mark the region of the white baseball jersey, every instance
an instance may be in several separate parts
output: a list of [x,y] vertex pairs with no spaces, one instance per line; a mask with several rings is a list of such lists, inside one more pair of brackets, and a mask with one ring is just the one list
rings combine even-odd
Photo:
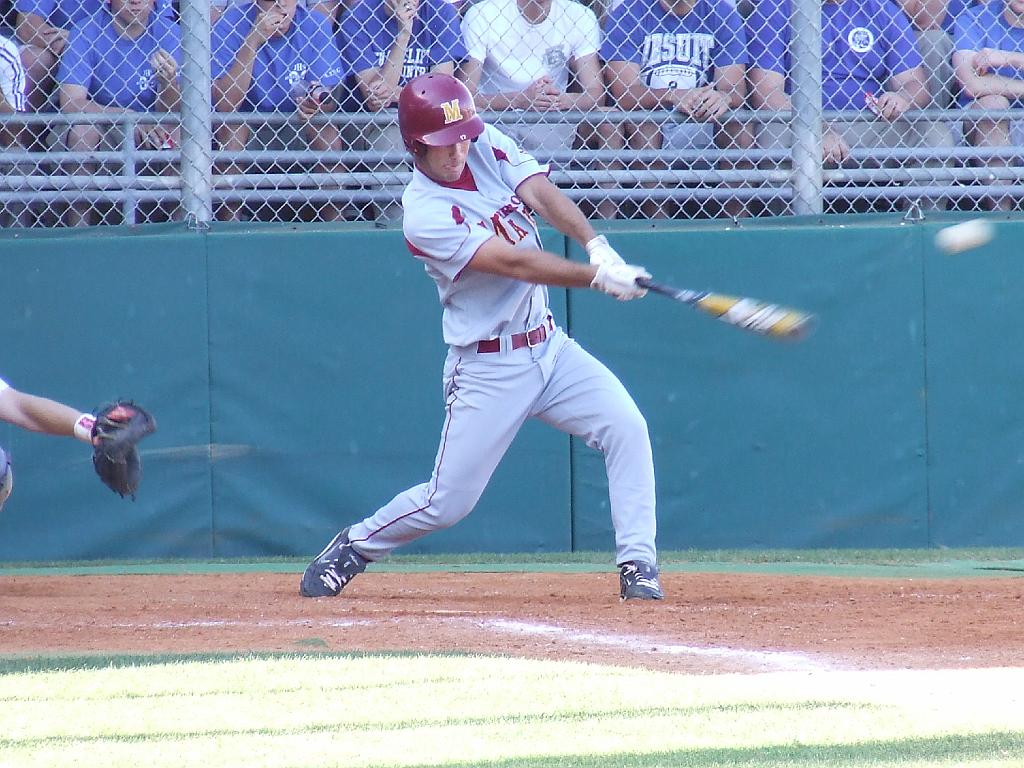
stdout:
[[9,386],[1,377],[0,380],[0,392],[4,391],[5,389],[9,387]]
[[26,110],[26,73],[22,65],[18,48],[16,44],[4,36],[0,36],[0,91],[6,101],[16,112],[22,112]]
[[425,264],[426,272],[435,280],[443,310],[443,334],[447,344],[460,348],[482,340],[520,332],[540,326],[548,314],[548,288],[508,277],[464,269],[481,245],[495,235],[518,247],[542,248],[534,218],[514,192],[521,183],[532,176],[547,173],[549,169],[518,148],[513,141],[490,125],[471,145],[462,179],[450,184],[434,181],[417,169],[402,198],[404,235],[410,251]]
[[479,91],[488,94],[522,90],[541,76],[548,75],[559,90],[565,91],[568,83],[569,61],[599,52],[600,45],[600,28],[594,11],[573,0],[553,0],[548,16],[539,24],[531,24],[520,13],[515,0],[483,0],[467,9],[462,28],[469,57],[483,63]]
[[[456,183],[438,183],[416,169],[403,197],[405,238],[409,247],[436,282],[443,309],[444,336],[449,345],[442,379],[447,409],[431,480],[407,489],[347,531],[355,550],[374,561],[432,531],[454,525],[472,510],[523,422],[532,417],[575,436],[605,454],[617,563],[636,560],[656,564],[655,484],[652,454],[646,424],[638,408],[616,376],[563,332],[549,315],[546,287],[466,267],[482,244],[495,236],[522,248],[542,246],[535,224],[516,191],[525,180],[548,170],[498,130],[489,125],[470,146],[465,171]],[[482,350],[476,342],[542,328],[547,332],[541,342],[517,346],[502,343],[498,349]]]

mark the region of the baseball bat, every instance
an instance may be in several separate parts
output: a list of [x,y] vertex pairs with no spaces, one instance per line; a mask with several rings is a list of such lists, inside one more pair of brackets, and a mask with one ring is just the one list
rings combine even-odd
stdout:
[[636,278],[637,285],[693,307],[731,325],[773,339],[794,341],[803,340],[811,331],[815,323],[815,315],[778,305],[766,303],[751,298],[730,296],[717,293],[687,290],[660,283],[644,278]]

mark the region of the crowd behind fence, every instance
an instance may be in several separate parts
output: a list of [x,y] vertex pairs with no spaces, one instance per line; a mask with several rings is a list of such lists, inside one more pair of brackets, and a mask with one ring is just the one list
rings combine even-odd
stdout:
[[221,220],[397,220],[402,189],[413,171],[396,126],[396,97],[406,81],[427,70],[451,72],[468,84],[482,115],[551,167],[551,178],[595,218],[735,217],[832,212],[1012,209],[1020,202],[1024,80],[1024,0],[595,0],[327,0],[8,0],[0,49],[0,224],[6,227],[135,223],[187,218],[198,226]]

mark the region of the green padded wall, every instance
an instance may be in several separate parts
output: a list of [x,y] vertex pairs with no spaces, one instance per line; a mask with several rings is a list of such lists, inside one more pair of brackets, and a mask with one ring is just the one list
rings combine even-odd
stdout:
[[[16,490],[0,517],[0,561],[93,558],[310,555],[339,529],[430,474],[442,419],[440,312],[433,284],[404,247],[400,230],[352,225],[219,225],[201,235],[174,224],[111,230],[0,233],[2,376],[16,387],[88,409],[116,396],[132,396],[152,407],[161,429],[143,444],[145,475],[138,502],[122,501],[97,483],[84,445],[0,425],[0,441],[15,458]],[[1024,373],[1017,317],[1024,271],[1014,252],[1024,221],[1003,217],[994,243],[954,258],[935,252],[932,236],[955,215],[916,223],[889,216],[761,222],[614,223],[606,227],[616,248],[667,282],[787,303],[817,312],[820,326],[805,344],[785,345],[754,337],[659,296],[622,304],[590,291],[552,291],[553,309],[571,333],[621,377],[648,418],[658,472],[659,544],[662,548],[1019,545],[1023,543],[1024,429],[1019,399]],[[517,439],[473,515],[452,529],[426,537],[405,552],[612,550],[612,538],[602,457],[540,423],[529,423]],[[582,259],[579,249],[547,231],[546,247]]]
[[[661,548],[888,546],[921,546],[927,543],[920,256],[912,228],[824,228],[807,224],[782,227],[647,227],[629,228],[613,237],[626,260],[644,264],[659,279],[681,287],[750,296],[807,309],[820,315],[819,327],[807,342],[795,345],[770,341],[733,328],[691,308],[655,295],[617,308],[595,293],[574,297],[574,332],[578,339],[620,375],[646,415],[655,448]],[[611,535],[602,462],[584,447],[577,447],[575,483],[577,547],[594,548]]]
[[13,456],[16,489],[0,515],[0,560],[48,560],[70,558],[209,556],[214,553],[211,543],[210,465],[208,460],[209,420],[205,249],[202,238],[183,235],[180,227],[155,227],[135,232],[25,234],[0,238],[0,323],[3,345],[0,373],[13,387],[88,410],[115,397],[130,396],[152,407],[157,416],[159,431],[145,442],[143,489],[136,502],[122,500],[99,483],[92,470],[89,447],[77,441],[37,435],[0,423],[0,441]]
[[[407,250],[400,230],[262,228],[257,236],[243,230],[209,235],[211,406],[213,439],[221,449],[213,470],[216,552],[226,557],[267,553],[314,554],[343,526],[361,519],[399,492],[430,477],[444,415],[441,375],[446,349],[441,338],[441,310],[433,282]],[[564,550],[570,549],[568,438],[538,424],[530,424],[522,431],[473,514],[456,526],[409,546],[403,551]],[[564,291],[555,294],[555,311],[564,316]],[[550,247],[561,248],[560,237]]]
[[[945,546],[1014,545],[1024,544],[1024,356],[1024,328],[1020,321],[1024,308],[1024,268],[1018,247],[1024,236],[1024,223],[1000,223],[996,240],[981,249],[951,257],[926,248],[924,258],[926,326],[930,498],[932,513],[932,543]],[[931,225],[928,240],[938,226]]]

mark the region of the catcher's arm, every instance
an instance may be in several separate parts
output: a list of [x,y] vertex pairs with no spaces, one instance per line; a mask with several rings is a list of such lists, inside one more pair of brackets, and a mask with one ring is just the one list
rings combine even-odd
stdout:
[[91,414],[82,413],[68,406],[48,398],[33,395],[22,392],[8,386],[0,390],[0,419],[27,430],[58,436],[74,437],[91,444],[94,418]]

